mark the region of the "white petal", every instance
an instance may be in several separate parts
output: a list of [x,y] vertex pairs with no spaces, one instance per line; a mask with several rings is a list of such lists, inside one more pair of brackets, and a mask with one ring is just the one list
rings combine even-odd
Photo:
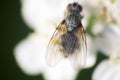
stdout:
[[[57,21],[61,22],[59,21],[60,17],[62,17],[60,12],[62,12],[60,8],[59,7],[60,6],[55,7],[52,6],[54,5],[48,4],[48,2],[44,0],[22,0],[22,13],[24,20],[29,24],[27,25],[31,25],[29,26],[36,31],[41,32],[39,31],[46,33],[43,31],[49,31],[51,27],[53,27],[57,25],[55,24],[50,23],[52,24],[49,23],[52,22],[53,19],[54,21],[53,23]],[[56,12],[56,8],[58,7],[59,8],[59,11]],[[60,16],[57,16],[58,15]]]
[[17,62],[18,66],[19,65],[23,72],[29,75],[36,75],[42,73],[46,80],[73,80],[75,77],[77,73],[77,72],[74,71],[69,62],[70,61],[64,60],[56,66],[55,67],[51,67],[46,64],[45,57],[45,52],[48,41],[49,40],[45,35],[31,34],[31,35],[27,37],[28,38],[24,40],[17,45],[14,51],[15,58]]
[[64,60],[56,66],[54,67],[50,67],[44,72],[45,78],[47,80],[74,80],[78,72],[73,70],[73,69],[68,60]]
[[120,60],[106,60],[104,61],[98,65],[98,66],[95,70],[92,77],[92,80],[120,80]]
[[[107,14],[111,14],[109,15],[116,21],[119,26],[120,24],[120,17],[119,19],[120,15],[120,9],[119,11],[120,7],[120,4],[119,6],[120,0],[103,0],[103,4],[107,9]],[[113,2],[112,3],[112,1],[113,1]]]
[[100,50],[106,54],[106,55],[111,56],[116,55],[120,55],[120,29],[117,25],[109,24],[111,25],[107,25],[103,31],[99,34],[97,36],[95,40],[97,49]]
[[97,35],[101,33],[104,29],[105,28],[103,22],[102,21],[98,21],[94,23],[96,24],[93,25],[92,32],[95,34],[93,35]]
[[48,39],[43,36],[35,34],[31,34],[31,35],[27,37],[28,38],[22,41],[16,46],[15,51],[14,49],[15,54],[14,54],[18,64],[25,73],[33,75],[31,74],[38,74],[42,71],[43,71],[45,66],[46,66],[44,58],[45,49],[47,45]]
[[93,66],[95,64],[96,60],[96,48],[94,43],[94,39],[93,41],[92,38],[89,36],[87,36],[87,59],[86,63],[85,68],[89,68]]

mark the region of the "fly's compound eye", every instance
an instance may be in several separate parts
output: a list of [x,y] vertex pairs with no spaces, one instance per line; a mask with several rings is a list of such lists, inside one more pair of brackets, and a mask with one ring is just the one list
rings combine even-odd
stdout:
[[80,5],[78,5],[78,8],[81,13],[82,10],[82,6]]
[[77,5],[77,3],[73,3],[73,6],[76,7]]
[[71,4],[68,4],[67,9],[69,10],[71,8]]
[[78,11],[81,12],[82,10],[82,6],[77,3],[73,3],[73,7]]

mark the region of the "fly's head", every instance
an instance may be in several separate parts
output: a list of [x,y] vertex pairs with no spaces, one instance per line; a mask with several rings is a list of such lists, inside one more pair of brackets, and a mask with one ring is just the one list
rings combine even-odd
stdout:
[[65,12],[65,16],[72,14],[79,15],[80,13],[81,11],[82,13],[82,6],[79,4],[75,2],[76,3],[72,3],[68,4]]

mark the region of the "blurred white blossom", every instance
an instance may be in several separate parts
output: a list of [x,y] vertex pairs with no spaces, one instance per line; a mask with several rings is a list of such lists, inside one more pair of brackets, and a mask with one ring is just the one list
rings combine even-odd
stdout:
[[99,50],[103,52],[105,53],[103,54],[105,54],[112,57],[112,56],[116,55],[120,55],[120,30],[119,26],[112,24],[111,24],[104,26],[106,28],[98,34],[95,39],[95,42],[98,49]]
[[[96,15],[96,19],[92,28],[92,33],[95,35],[94,38],[95,43],[97,51],[101,51],[110,58],[106,59],[108,60],[103,60],[101,64],[100,62],[99,66],[98,64],[93,74],[92,79],[93,80],[120,80],[120,12],[119,8],[120,10],[120,4],[119,6],[120,0],[95,0],[95,3],[94,0],[91,6],[91,2],[89,5],[86,5],[90,7],[88,8],[87,8],[89,12],[88,12],[89,14],[90,10],[92,11],[91,14]],[[85,1],[89,3],[89,1],[87,0]]]
[[102,51],[103,53],[109,57],[108,59],[101,61],[103,62],[99,64],[96,68],[93,74],[92,79],[93,80],[120,80],[120,29],[118,25],[112,24],[108,24],[110,25],[106,25],[104,30],[99,33],[96,38],[95,41],[97,49],[98,50]]
[[[15,58],[18,64],[24,73],[31,75],[43,74],[44,78],[47,80],[74,80],[78,72],[79,71],[74,71],[73,69],[67,60],[67,59],[60,62],[57,66],[53,67],[49,67],[46,63],[45,58],[45,51],[49,40],[54,31],[56,26],[62,21],[65,9],[66,9],[67,4],[72,3],[70,2],[79,1],[77,0],[23,0],[21,1],[22,7],[22,15],[24,20],[29,26],[31,28],[36,32],[32,33],[22,41],[15,47],[14,52]],[[96,59],[96,55],[95,54],[96,50],[95,45],[93,39],[89,36],[87,37],[88,51],[87,60],[85,68],[87,68],[92,67],[95,63]],[[88,17],[85,17],[82,22],[84,26],[86,26]],[[81,0],[80,4],[84,3],[84,2],[85,1]],[[87,16],[87,12],[86,14],[84,10],[83,11],[85,14]],[[84,4],[83,5],[84,8]]]
[[18,63],[18,64],[25,73],[31,75],[36,75],[42,73],[45,79],[46,80],[73,80],[75,77],[77,73],[73,70],[67,60],[66,62],[65,60],[60,63],[56,66],[55,67],[51,67],[46,64],[45,57],[45,50],[48,42],[48,38],[46,36],[35,33],[34,33],[30,35],[24,40],[19,44],[18,45],[15,49],[15,56]]
[[120,7],[120,4],[119,6],[120,0],[85,0],[87,4],[88,3],[90,4],[86,5],[87,9],[90,9],[86,11],[90,11],[87,13],[93,13],[98,15],[99,16],[98,21],[100,18],[103,19],[103,22],[109,22],[107,23],[112,22],[113,24],[113,22],[119,25],[120,25],[120,17],[119,19],[120,15],[120,9],[119,11]]
[[[99,50],[105,53],[105,55],[112,55],[112,56],[117,54],[118,55],[119,55],[120,49],[120,27],[119,23],[120,25],[120,20],[117,19],[120,19],[120,9],[119,11],[120,4],[119,6],[120,0],[95,0],[95,2],[92,2],[92,6],[91,3],[87,5],[90,6],[90,10],[92,10],[91,14],[92,13],[94,15],[96,15],[96,18],[94,23],[92,27],[92,31],[91,32],[95,35],[94,39],[97,50]],[[84,0],[88,3],[90,2],[88,0]],[[89,9],[86,5],[85,7],[88,9]],[[87,10],[85,11],[89,11],[88,14],[91,11]],[[117,17],[114,17],[115,16]]]
[[108,60],[110,59],[106,60],[105,60],[99,64],[97,68],[95,70],[92,77],[92,80],[120,80],[120,56],[119,59],[112,59]]
[[116,24],[120,25],[120,17],[119,19],[120,15],[120,9],[119,11],[120,7],[120,4],[119,6],[120,0],[102,0],[103,2],[102,1],[103,4],[106,8],[106,14],[108,15],[108,19],[110,22],[110,20],[115,22]]

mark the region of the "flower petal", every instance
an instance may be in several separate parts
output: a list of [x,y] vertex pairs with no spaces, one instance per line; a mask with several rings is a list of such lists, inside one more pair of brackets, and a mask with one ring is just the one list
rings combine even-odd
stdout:
[[94,40],[89,36],[87,36],[87,58],[85,68],[90,68],[91,67],[95,64],[96,60],[96,48],[94,42]]
[[106,60],[99,64],[97,68],[95,70],[92,77],[92,80],[120,80],[120,59],[116,60]]
[[42,37],[36,34],[31,34],[31,35],[27,37],[28,38],[24,40],[19,43],[14,50],[14,53],[16,54],[14,54],[18,64],[25,73],[33,75],[31,74],[38,74],[44,70],[45,69],[44,67],[46,66],[44,58],[45,49],[47,45],[48,40],[43,35]]
[[116,55],[120,55],[120,28],[116,25],[112,24],[108,24],[110,25],[107,25],[103,31],[101,31],[101,33],[97,35],[96,39],[95,40],[97,48],[97,49],[105,53],[106,55],[111,56]]
[[40,35],[34,33],[27,37],[28,38],[24,40],[17,45],[14,51],[15,58],[18,64],[24,73],[28,74],[29,75],[36,75],[42,73],[44,74],[42,75],[46,77],[44,78],[47,80],[73,80],[75,77],[77,73],[78,72],[75,72],[69,63],[69,61],[65,60],[64,60],[56,66],[55,67],[51,67],[46,64],[45,57],[45,52],[47,44],[49,40],[47,37]]

